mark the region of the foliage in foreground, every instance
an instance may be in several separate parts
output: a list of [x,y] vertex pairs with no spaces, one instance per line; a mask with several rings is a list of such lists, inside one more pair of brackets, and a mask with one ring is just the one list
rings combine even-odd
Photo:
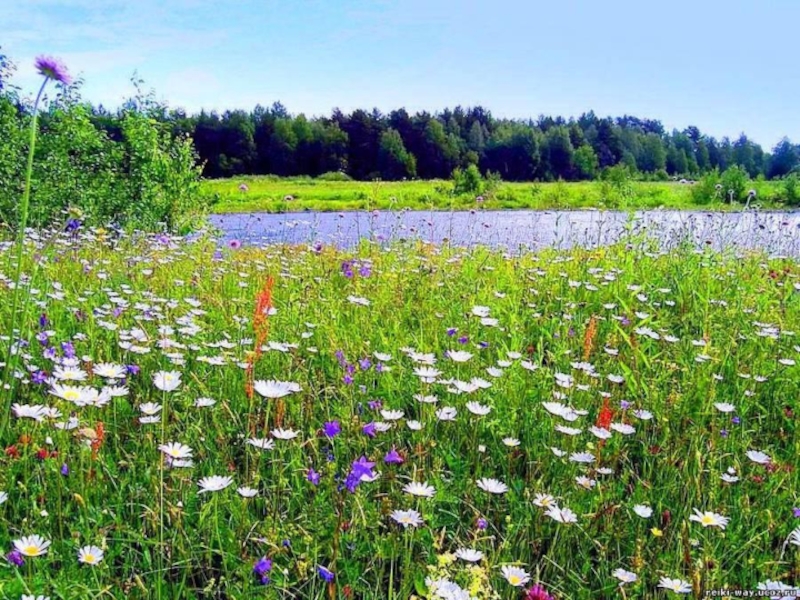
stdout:
[[[152,117],[152,100],[140,93],[119,112],[115,131],[110,133],[94,125],[91,107],[80,101],[75,86],[62,86],[58,95],[40,115],[32,178],[30,225],[42,227],[66,221],[69,215],[79,214],[88,223],[103,225],[110,223],[153,231],[164,229],[175,231],[191,227],[205,209],[198,194],[200,170],[191,138],[173,134],[169,128]],[[16,227],[24,177],[32,107],[23,104],[12,94],[0,94],[0,224]]]
[[639,242],[603,250],[511,255],[481,249],[453,250],[424,246],[362,247],[352,254],[325,248],[218,249],[205,240],[189,243],[165,236],[135,240],[95,230],[28,242],[24,340],[14,345],[17,377],[3,399],[15,407],[0,436],[0,545],[7,553],[16,541],[22,551],[0,562],[0,595],[46,594],[53,598],[291,598],[518,597],[536,582],[559,600],[618,596],[622,579],[626,598],[663,598],[666,585],[700,597],[708,589],[800,585],[800,551],[798,479],[800,268],[795,260],[689,251],[662,254]]

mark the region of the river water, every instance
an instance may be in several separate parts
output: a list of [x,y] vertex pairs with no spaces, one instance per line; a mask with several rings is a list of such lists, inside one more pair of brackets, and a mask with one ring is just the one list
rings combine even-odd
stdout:
[[658,210],[634,212],[587,210],[561,211],[489,211],[435,212],[406,210],[393,212],[295,213],[274,214],[262,213],[215,215],[211,218],[212,225],[220,230],[223,242],[238,241],[247,245],[287,244],[333,244],[347,249],[365,238],[381,243],[416,239],[467,247],[485,245],[514,251],[547,247],[566,248],[575,246],[592,247],[614,243],[642,234],[650,236],[667,250],[687,241],[696,247],[710,246],[716,249],[762,249],[773,255],[800,257],[800,211],[780,212],[745,211],[739,212],[717,212]]

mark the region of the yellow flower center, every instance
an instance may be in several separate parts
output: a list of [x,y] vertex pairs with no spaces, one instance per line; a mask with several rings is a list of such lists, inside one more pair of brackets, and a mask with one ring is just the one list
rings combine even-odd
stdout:
[[39,550],[38,546],[32,545],[27,545],[22,551],[23,554],[27,556],[35,556],[38,554]]
[[73,401],[78,399],[80,395],[77,391],[73,390],[69,390],[65,392],[64,393],[64,398],[67,400]]
[[517,585],[521,582],[521,578],[519,576],[515,575],[510,575],[509,578],[509,583],[513,585]]
[[705,525],[711,525],[714,523],[714,519],[712,516],[708,515],[703,515],[701,519],[702,524]]

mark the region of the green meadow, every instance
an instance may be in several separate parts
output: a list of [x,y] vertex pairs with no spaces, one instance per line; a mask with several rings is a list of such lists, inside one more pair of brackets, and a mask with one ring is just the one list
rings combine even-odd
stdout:
[[[126,237],[95,228],[64,233],[42,232],[26,239],[18,332],[3,337],[12,350],[2,402],[0,481],[0,596],[43,595],[60,599],[111,598],[478,598],[662,598],[676,590],[697,599],[712,589],[777,589],[800,585],[800,542],[797,401],[800,390],[800,268],[795,260],[691,251],[662,254],[640,238],[603,250],[549,251],[513,256],[486,249],[459,250],[409,244],[382,249],[365,243],[353,252],[280,246],[220,250],[208,239],[191,242],[165,236]],[[300,184],[270,188],[304,195]],[[10,304],[1,303],[0,314],[8,322]],[[405,184],[422,194],[426,184]],[[4,273],[4,295],[13,286]]]
[[[674,182],[642,182],[625,180],[617,183],[604,181],[533,183],[501,182],[491,193],[455,193],[453,181],[445,180],[396,182],[392,181],[361,182],[357,181],[331,181],[306,177],[245,176],[237,178],[203,180],[200,193],[213,202],[211,210],[216,213],[373,210],[468,210],[476,208],[493,209],[575,209],[598,208],[627,210],[665,208],[681,209],[742,210],[744,202],[726,203],[722,194],[711,190],[700,203],[692,194],[693,185]],[[757,193],[758,204],[765,208],[782,208],[782,182],[754,181],[748,183]]]

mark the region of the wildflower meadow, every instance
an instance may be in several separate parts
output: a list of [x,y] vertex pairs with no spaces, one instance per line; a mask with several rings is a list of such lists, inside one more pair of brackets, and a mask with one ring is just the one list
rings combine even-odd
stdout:
[[[516,252],[399,240],[363,241],[350,250],[315,243],[251,246],[204,229],[194,236],[97,226],[69,210],[62,225],[27,228],[36,137],[34,109],[27,175],[15,233],[0,242],[2,388],[0,394],[0,598],[25,599],[299,599],[558,600],[740,597],[745,592],[771,598],[795,598],[800,588],[800,435],[800,263],[759,250],[699,248],[688,243],[666,252],[641,232],[602,248]],[[60,62],[42,59],[36,64],[45,81],[69,82]]]
[[0,576],[3,597],[43,593],[52,598],[126,597],[137,598],[516,598],[536,584],[541,598],[662,597],[668,590],[700,596],[708,589],[793,586],[800,570],[797,412],[800,311],[800,270],[793,260],[703,252],[659,254],[644,244],[514,256],[485,249],[459,250],[412,244],[381,247],[365,244],[352,253],[315,247],[219,248],[212,240],[81,230],[27,238],[23,281],[25,320],[10,340],[12,369],[4,394],[0,543],[7,550]]

